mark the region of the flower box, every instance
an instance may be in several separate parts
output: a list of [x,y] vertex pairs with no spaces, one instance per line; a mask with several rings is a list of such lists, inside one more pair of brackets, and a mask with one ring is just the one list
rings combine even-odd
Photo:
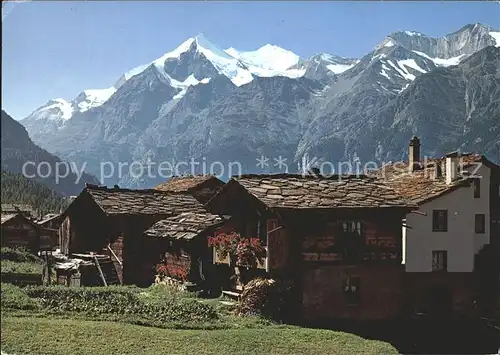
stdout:
[[214,237],[210,237],[208,243],[209,247],[213,247],[214,256],[213,257],[214,263],[222,263],[237,266],[253,268],[254,267],[267,269],[267,248],[261,245],[261,242],[259,238],[250,238],[242,237],[236,233],[231,233],[229,234],[221,234]]

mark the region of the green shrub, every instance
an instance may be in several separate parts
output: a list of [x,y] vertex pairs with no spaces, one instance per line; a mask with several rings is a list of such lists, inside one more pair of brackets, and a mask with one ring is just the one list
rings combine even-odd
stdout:
[[6,247],[1,247],[0,252],[2,262],[5,260],[16,262],[28,262],[43,263],[43,260],[39,257],[31,253],[23,248],[17,248],[17,249]]
[[169,300],[188,299],[193,299],[197,298],[196,294],[193,292],[182,291],[171,286],[167,285],[159,284],[155,284],[148,288],[145,292],[140,292],[139,296],[145,303],[150,304],[163,304]]
[[16,262],[8,260],[2,260],[0,269],[2,273],[17,273],[38,274],[42,274],[43,264],[38,263],[34,262]]
[[80,312],[93,316],[106,315],[104,314],[134,317],[156,322],[203,322],[217,319],[218,315],[214,307],[192,299],[166,297],[163,302],[146,302],[139,294],[139,289],[133,289],[125,287],[108,287],[104,288],[94,287],[80,287],[74,288],[62,286],[28,286],[25,291],[29,296],[40,300],[43,306],[57,313]]
[[37,300],[30,298],[24,290],[11,284],[3,283],[1,285],[1,306],[3,310],[8,309],[31,310],[37,310],[41,308],[41,304]]

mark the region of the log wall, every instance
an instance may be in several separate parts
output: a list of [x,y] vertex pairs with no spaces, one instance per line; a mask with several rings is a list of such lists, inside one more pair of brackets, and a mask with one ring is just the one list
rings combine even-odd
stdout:
[[1,243],[2,247],[20,248],[19,247],[25,248],[33,252],[37,252],[39,249],[39,235],[37,227],[21,218],[17,218],[17,217],[3,224],[1,228]]
[[[302,274],[302,304],[301,315],[303,319],[315,321],[327,319],[376,320],[393,318],[400,314],[402,303],[402,291],[401,287],[404,270],[401,266],[393,265],[366,265],[349,266],[345,265],[327,265],[305,268]],[[355,305],[351,304],[348,293],[344,291],[345,277],[359,278],[359,303]]]

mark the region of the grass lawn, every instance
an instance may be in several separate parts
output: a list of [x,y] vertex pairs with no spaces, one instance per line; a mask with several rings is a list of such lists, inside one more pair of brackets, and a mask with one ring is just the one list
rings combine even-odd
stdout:
[[21,317],[3,315],[1,321],[1,339],[2,351],[10,355],[33,354],[59,354],[63,355],[74,354],[156,354],[232,354],[329,354],[397,354],[396,350],[389,344],[377,341],[366,340],[357,336],[340,332],[274,325],[257,328],[250,328],[215,330],[187,330],[163,329],[113,322],[104,322],[68,319]]

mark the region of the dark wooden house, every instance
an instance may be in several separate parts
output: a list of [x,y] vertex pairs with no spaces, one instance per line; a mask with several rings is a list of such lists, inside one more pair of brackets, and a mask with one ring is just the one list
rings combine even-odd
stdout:
[[[297,317],[315,321],[326,319],[384,319],[397,316],[402,308],[402,278],[404,271],[402,264],[402,219],[413,207],[379,179],[362,176],[337,176],[329,178],[286,174],[274,175],[248,175],[231,179],[223,188],[206,206],[211,213],[231,214],[231,222],[224,225],[216,233],[234,230],[245,236],[259,237],[266,248],[267,257],[260,269],[271,277],[292,279],[296,287]],[[224,263],[228,261],[215,259],[215,263]]]
[[1,243],[2,247],[21,248],[25,248],[33,253],[38,252],[40,245],[40,232],[41,228],[34,222],[20,213],[14,214],[1,214]]
[[167,268],[167,272],[168,276],[181,281],[186,281],[200,288],[205,288],[207,285],[206,281],[214,277],[212,254],[207,245],[208,236],[212,234],[217,227],[225,223],[224,217],[211,214],[207,212],[185,212],[178,215],[167,218],[156,223],[145,232],[146,236],[157,240],[162,251],[165,251],[163,263]]
[[141,286],[149,286],[154,280],[154,266],[160,261],[162,256],[157,241],[144,235],[145,231],[157,222],[184,212],[205,212],[201,204],[191,195],[180,193],[164,192],[156,190],[137,190],[101,187],[93,185],[88,185],[63,213],[64,220],[60,228],[60,244],[61,252],[67,255],[95,253],[108,256],[113,261],[120,280],[126,284],[135,284]]
[[204,204],[209,200],[224,186],[224,182],[213,175],[188,175],[186,176],[175,176],[171,178],[166,182],[155,187],[156,190],[171,192],[187,193],[196,198],[200,203]]

